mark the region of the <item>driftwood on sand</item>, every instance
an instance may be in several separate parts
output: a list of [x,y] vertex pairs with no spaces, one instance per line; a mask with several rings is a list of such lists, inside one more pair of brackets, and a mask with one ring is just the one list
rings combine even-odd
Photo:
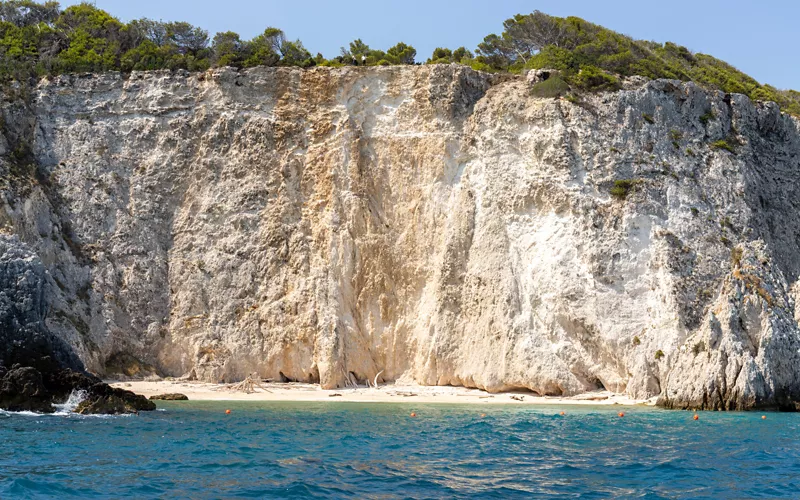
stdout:
[[270,393],[272,392],[262,385],[262,382],[260,377],[256,375],[251,376],[247,376],[242,382],[234,384],[229,384],[226,388],[231,391],[242,392],[249,394],[256,392],[256,388],[259,388],[266,392]]

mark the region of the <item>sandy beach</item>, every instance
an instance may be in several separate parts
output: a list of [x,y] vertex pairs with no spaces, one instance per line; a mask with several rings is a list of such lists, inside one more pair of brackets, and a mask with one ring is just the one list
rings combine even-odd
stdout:
[[601,391],[569,397],[544,397],[528,392],[512,392],[491,394],[482,390],[447,386],[414,386],[389,384],[371,388],[325,390],[314,384],[290,383],[265,383],[250,393],[237,390],[231,385],[177,380],[155,381],[108,381],[112,386],[122,388],[148,397],[161,394],[180,393],[186,395],[190,400],[227,401],[298,401],[319,402],[324,401],[386,403],[430,403],[504,405],[628,405],[655,405],[655,398],[648,400],[636,400],[606,391]]

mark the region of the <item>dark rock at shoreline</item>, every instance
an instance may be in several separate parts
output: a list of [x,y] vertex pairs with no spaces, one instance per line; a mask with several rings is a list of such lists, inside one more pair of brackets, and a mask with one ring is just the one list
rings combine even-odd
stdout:
[[123,389],[113,388],[103,382],[92,386],[89,397],[79,404],[75,411],[81,414],[108,414],[137,413],[140,411],[151,411],[156,409],[156,404],[144,397]]
[[112,388],[84,370],[83,365],[70,347],[47,329],[44,319],[46,315],[45,289],[48,277],[42,263],[25,245],[15,238],[0,235],[0,409],[15,411],[55,412],[54,403],[64,403],[75,389],[86,391],[86,398],[79,407],[80,413],[133,413],[143,410],[155,410],[155,404],[129,391]]
[[6,372],[0,382],[0,407],[12,411],[23,411],[52,412],[52,396],[45,386],[40,372],[32,367],[16,367]]
[[177,401],[185,401],[190,399],[186,395],[179,393],[169,393],[165,394],[162,394],[150,396],[149,400],[156,400]]

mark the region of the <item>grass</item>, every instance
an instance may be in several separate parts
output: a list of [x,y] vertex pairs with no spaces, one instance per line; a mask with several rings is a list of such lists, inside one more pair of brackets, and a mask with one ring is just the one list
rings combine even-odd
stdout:
[[642,113],[642,116],[644,120],[650,124],[654,124],[655,122],[654,118],[650,115],[645,113]]
[[655,353],[655,359],[658,360],[662,359],[665,356],[662,350],[657,350]]
[[715,117],[714,113],[712,111],[708,111],[708,112],[701,116],[700,120],[703,125],[707,125],[710,121],[714,119]]

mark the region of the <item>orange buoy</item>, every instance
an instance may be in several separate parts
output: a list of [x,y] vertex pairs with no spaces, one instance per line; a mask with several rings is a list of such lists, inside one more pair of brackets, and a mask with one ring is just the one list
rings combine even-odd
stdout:
[[624,412],[619,412],[618,415],[619,417],[623,417],[625,416]]
[[694,413],[693,420],[699,420],[699,415],[695,414]]
[[767,417],[764,415],[761,416],[762,420],[765,420]]
[[564,410],[563,412],[562,410],[560,413],[561,416],[564,416],[565,414]]
[[231,410],[230,409],[226,409],[225,413],[227,414],[231,414]]
[[416,417],[418,415],[414,412],[413,412],[409,415],[412,417]]
[[481,418],[485,418],[486,416],[485,412],[484,414],[483,412],[480,416]]

